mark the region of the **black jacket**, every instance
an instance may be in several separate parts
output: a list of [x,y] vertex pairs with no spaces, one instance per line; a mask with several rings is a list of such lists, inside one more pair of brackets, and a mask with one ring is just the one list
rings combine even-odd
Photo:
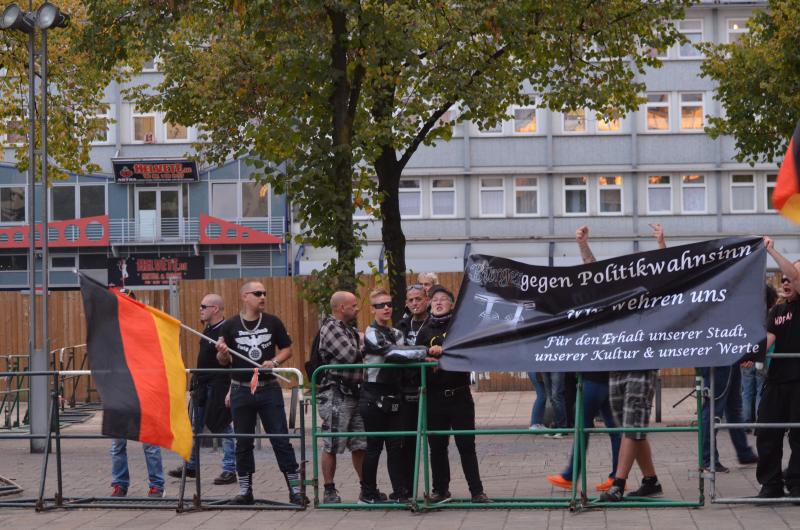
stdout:
[[[447,371],[438,367],[435,369],[428,369],[427,378],[427,385],[429,389],[436,391],[448,389],[454,389],[469,386],[470,382],[470,376],[469,372],[459,372]],[[432,314],[426,324],[417,336],[416,344],[428,347],[435,346],[441,346],[446,335],[451,319],[452,313],[447,313],[449,314],[437,317]]]

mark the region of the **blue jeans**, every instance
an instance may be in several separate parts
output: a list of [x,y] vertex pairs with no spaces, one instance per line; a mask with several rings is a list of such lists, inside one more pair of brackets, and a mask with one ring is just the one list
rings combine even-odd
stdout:
[[566,409],[564,393],[564,387],[565,373],[553,372],[551,373],[542,373],[544,384],[546,388],[547,395],[550,399],[554,415],[554,422],[555,428],[563,428],[567,427]]
[[[110,452],[112,460],[112,485],[118,485],[127,491],[130,483],[130,479],[127,456],[127,439],[113,439]],[[157,488],[160,490],[164,490],[164,479],[160,447],[148,444],[142,444],[144,452],[148,473],[149,486]]]
[[[235,447],[234,438],[221,438],[223,450],[222,471],[235,473]],[[204,429],[205,407],[199,406],[193,407],[193,415],[192,419],[193,431],[195,434],[202,433]],[[190,459],[186,466],[188,470],[194,470],[196,465],[194,447]],[[212,389],[210,385],[206,387],[206,402],[211,399]],[[228,424],[222,434],[229,434],[233,433],[232,425]]]
[[[601,413],[605,426],[611,428],[616,427],[615,421],[609,405],[609,387],[607,382],[599,382],[583,380],[584,428],[594,428],[594,419],[599,411]],[[620,433],[609,433],[612,453],[612,469],[608,477],[615,477],[617,468],[621,437]],[[571,452],[568,466],[561,476],[567,480],[573,480],[573,456]],[[590,435],[586,433],[586,444],[587,450]],[[577,450],[577,438],[572,450]],[[581,471],[579,467],[576,475],[580,475]]]
[[743,407],[742,419],[743,423],[749,423],[754,422],[755,418],[754,411],[757,411],[761,400],[761,395],[764,384],[764,374],[763,370],[759,370],[754,366],[747,368],[741,368],[742,388],[742,409]]
[[[256,393],[252,395],[248,385],[231,387],[231,404],[235,433],[240,434],[254,434],[256,422],[260,417],[265,434],[288,434],[288,427],[281,387],[277,383],[273,382],[257,389]],[[299,468],[292,445],[288,437],[271,437],[270,440],[280,471],[284,473],[297,473]],[[254,438],[238,438],[236,442],[236,469],[239,476],[251,474],[255,471],[255,462],[253,453],[254,443]]]
[[[742,408],[741,395],[741,371],[738,363],[728,367],[720,367],[714,368],[715,388],[715,416],[719,418],[724,417],[727,423],[741,423]],[[748,443],[746,435],[743,429],[728,429],[731,440],[740,461],[755,458],[755,453]],[[710,402],[706,400],[703,407],[702,414],[703,444],[703,460],[704,466],[710,467]],[[709,387],[710,368],[702,368],[704,386]],[[715,442],[714,465],[719,464],[719,456]]]
[[546,406],[546,403],[548,399],[547,391],[545,385],[537,379],[537,372],[528,372],[528,376],[534,387],[536,393],[536,397],[532,408],[531,417],[531,425],[543,425]]

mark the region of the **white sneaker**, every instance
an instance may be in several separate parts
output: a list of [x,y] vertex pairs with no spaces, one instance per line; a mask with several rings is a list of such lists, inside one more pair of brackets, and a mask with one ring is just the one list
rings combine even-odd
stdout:
[[529,428],[529,430],[536,430],[545,429],[546,427],[542,424],[532,424]]

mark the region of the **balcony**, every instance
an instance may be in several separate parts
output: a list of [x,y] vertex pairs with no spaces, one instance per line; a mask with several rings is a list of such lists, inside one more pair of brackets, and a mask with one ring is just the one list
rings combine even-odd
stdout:
[[[137,219],[109,219],[109,241],[112,246],[125,245],[141,245],[208,244],[201,236],[201,218],[163,218],[141,217]],[[265,218],[218,220],[211,218],[211,222],[218,221],[227,224],[236,225],[256,234],[265,234],[282,239],[286,229],[284,217]],[[209,226],[207,230],[216,232],[216,234],[205,234],[217,236],[220,232],[224,234],[227,230],[217,227],[213,228]],[[218,244],[243,244],[222,239]],[[254,239],[253,244],[259,243]]]

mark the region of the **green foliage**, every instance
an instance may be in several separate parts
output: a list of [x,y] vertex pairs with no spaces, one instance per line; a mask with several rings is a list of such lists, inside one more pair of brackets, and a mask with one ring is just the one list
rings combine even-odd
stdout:
[[710,117],[706,132],[714,138],[724,135],[732,135],[735,139],[737,160],[750,163],[769,162],[784,154],[800,114],[800,54],[798,48],[797,28],[800,18],[797,1],[792,0],[770,0],[768,8],[755,14],[748,22],[749,33],[743,35],[737,44],[709,44],[704,47],[706,58],[702,66],[702,73],[717,83],[717,98],[725,110],[722,117]]
[[196,126],[205,132],[198,147],[201,156],[214,163],[235,155],[265,162],[257,178],[287,194],[296,208],[300,229],[296,241],[337,249],[336,273],[320,273],[311,292],[354,285],[354,264],[364,237],[364,226],[351,222],[355,207],[379,211],[395,309],[402,310],[405,292],[405,241],[400,220],[398,191],[400,174],[419,147],[450,139],[453,125],[468,120],[488,128],[504,118],[510,105],[531,103],[557,110],[589,107],[604,116],[618,116],[638,107],[645,86],[634,78],[647,67],[661,64],[645,51],[670,46],[680,37],[671,21],[680,17],[691,0],[548,0],[391,2],[376,0],[177,0],[157,2],[86,0],[97,36],[109,36],[91,43],[108,66],[157,53],[163,60],[164,80],[156,87],[140,87],[129,94],[141,108],[165,111],[167,121]]
[[[69,172],[82,173],[98,171],[99,167],[90,160],[91,141],[107,128],[106,123],[96,119],[96,115],[106,113],[108,105],[101,104],[105,88],[115,76],[122,73],[118,70],[104,68],[94,60],[94,55],[80,47],[85,38],[87,14],[84,4],[78,0],[60,0],[58,4],[61,10],[71,14],[71,24],[67,27],[48,31],[48,155],[51,160],[49,178],[65,178]],[[0,134],[6,135],[5,148],[12,148],[19,169],[24,172],[28,167],[28,35],[18,31],[1,31],[0,36],[0,67],[6,71],[0,77]],[[37,60],[34,72],[37,80],[36,105],[36,138],[38,146],[41,137],[40,120],[40,99],[41,63]],[[37,30],[36,48],[41,47],[40,34]],[[34,10],[43,2],[34,2]]]

